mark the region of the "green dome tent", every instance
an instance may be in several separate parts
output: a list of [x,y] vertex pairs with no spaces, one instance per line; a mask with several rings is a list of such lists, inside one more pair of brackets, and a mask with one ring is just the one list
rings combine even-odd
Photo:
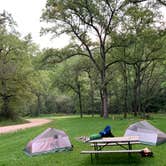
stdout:
[[152,145],[156,145],[166,142],[166,133],[163,132],[156,128],[152,125],[146,121],[142,121],[135,123],[129,126],[125,132],[124,136],[139,136],[139,141],[144,144]]

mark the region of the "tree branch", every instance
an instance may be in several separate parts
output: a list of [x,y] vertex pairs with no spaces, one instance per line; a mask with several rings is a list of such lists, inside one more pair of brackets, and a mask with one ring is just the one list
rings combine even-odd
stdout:
[[89,56],[89,57],[93,62],[98,70],[99,71],[101,71],[100,67],[94,58],[92,53],[88,45],[79,35],[76,31],[72,24],[70,24],[71,28],[72,28],[73,32],[76,36],[81,42],[85,47],[88,52]]

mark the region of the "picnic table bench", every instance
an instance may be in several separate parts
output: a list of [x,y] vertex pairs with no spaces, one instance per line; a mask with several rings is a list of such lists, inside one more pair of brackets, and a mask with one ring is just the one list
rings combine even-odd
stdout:
[[[97,147],[106,146],[117,146],[117,144],[120,146],[121,145],[128,145],[128,143],[124,142],[118,142],[120,143],[97,143],[95,146],[99,146]],[[134,142],[130,142],[130,144],[140,144],[140,142],[138,141]],[[95,145],[93,144],[90,145],[93,146]]]
[[[141,153],[142,151],[142,149],[139,149],[133,150],[132,147],[133,144],[139,144],[139,137],[137,136],[129,136],[127,137],[114,137],[104,138],[90,141],[88,142],[92,144],[90,145],[94,147],[94,150],[91,150],[81,151],[81,154],[90,154],[91,156],[91,162],[93,162],[92,154],[93,155],[94,153],[95,157],[98,157],[98,154],[103,154],[120,153],[128,153],[129,158],[131,155],[131,153]],[[104,147],[108,147],[106,146],[119,146],[123,148],[123,151],[122,149],[118,150],[103,150]],[[126,146],[127,144],[127,148]]]

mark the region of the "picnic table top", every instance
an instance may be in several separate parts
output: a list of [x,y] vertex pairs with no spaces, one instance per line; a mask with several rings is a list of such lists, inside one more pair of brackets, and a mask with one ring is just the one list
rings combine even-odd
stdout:
[[135,142],[139,141],[139,136],[125,136],[121,137],[107,137],[99,139],[88,141],[91,143],[111,143],[126,142]]

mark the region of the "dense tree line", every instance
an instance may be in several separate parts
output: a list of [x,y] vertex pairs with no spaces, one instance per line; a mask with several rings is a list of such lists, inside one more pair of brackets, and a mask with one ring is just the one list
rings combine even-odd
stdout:
[[[152,95],[153,89],[157,87],[155,94],[160,89],[160,85],[164,80],[162,76],[160,80],[156,74],[157,67],[160,63],[161,68],[165,67],[162,64],[165,59],[165,31],[164,22],[162,22],[162,17],[157,10],[161,3],[148,1],[147,3],[141,3],[144,1],[108,1],[104,0],[100,1],[89,1],[85,0],[81,1],[51,1],[47,0],[46,8],[43,14],[43,20],[51,23],[53,27],[45,29],[46,31],[58,35],[65,33],[71,35],[72,43],[65,48],[58,50],[53,49],[45,51],[45,62],[55,64],[62,63],[68,59],[79,55],[79,62],[83,57],[89,59],[93,73],[90,75],[95,75],[94,78],[93,83],[96,87],[92,95],[97,94],[92,98],[100,98],[101,114],[104,118],[108,117],[108,112],[124,112],[124,117],[126,117],[128,112],[133,112],[135,116],[140,115],[144,116],[145,112],[150,109],[148,107],[150,100],[148,94]],[[84,72],[81,68],[77,73]],[[81,89],[82,95],[87,95]],[[72,76],[76,76],[74,71]],[[90,105],[93,105],[94,100]],[[93,106],[89,106],[91,109]],[[112,108],[116,107],[115,110]],[[82,112],[81,107],[80,110]]]
[[165,69],[166,55],[166,34],[164,20],[157,9],[164,1],[149,2],[135,1],[88,0],[83,0],[79,1],[75,0],[47,0],[47,4],[42,16],[43,20],[49,22],[52,27],[45,28],[44,32],[50,32],[54,35],[59,35],[66,33],[71,36],[71,43],[67,46],[61,49],[54,49],[54,48],[39,50],[35,43],[32,42],[30,34],[21,38],[19,34],[14,27],[15,23],[10,14],[5,12],[0,15],[0,117],[7,118],[15,119],[18,115],[25,116],[23,115],[39,116],[40,114],[57,113],[65,113],[70,114],[79,113],[82,118],[84,113],[93,115],[98,114],[105,118],[114,113],[123,113],[125,119],[130,112],[135,116],[145,117],[147,113],[152,112],[165,111],[166,107],[165,103],[166,81]]

